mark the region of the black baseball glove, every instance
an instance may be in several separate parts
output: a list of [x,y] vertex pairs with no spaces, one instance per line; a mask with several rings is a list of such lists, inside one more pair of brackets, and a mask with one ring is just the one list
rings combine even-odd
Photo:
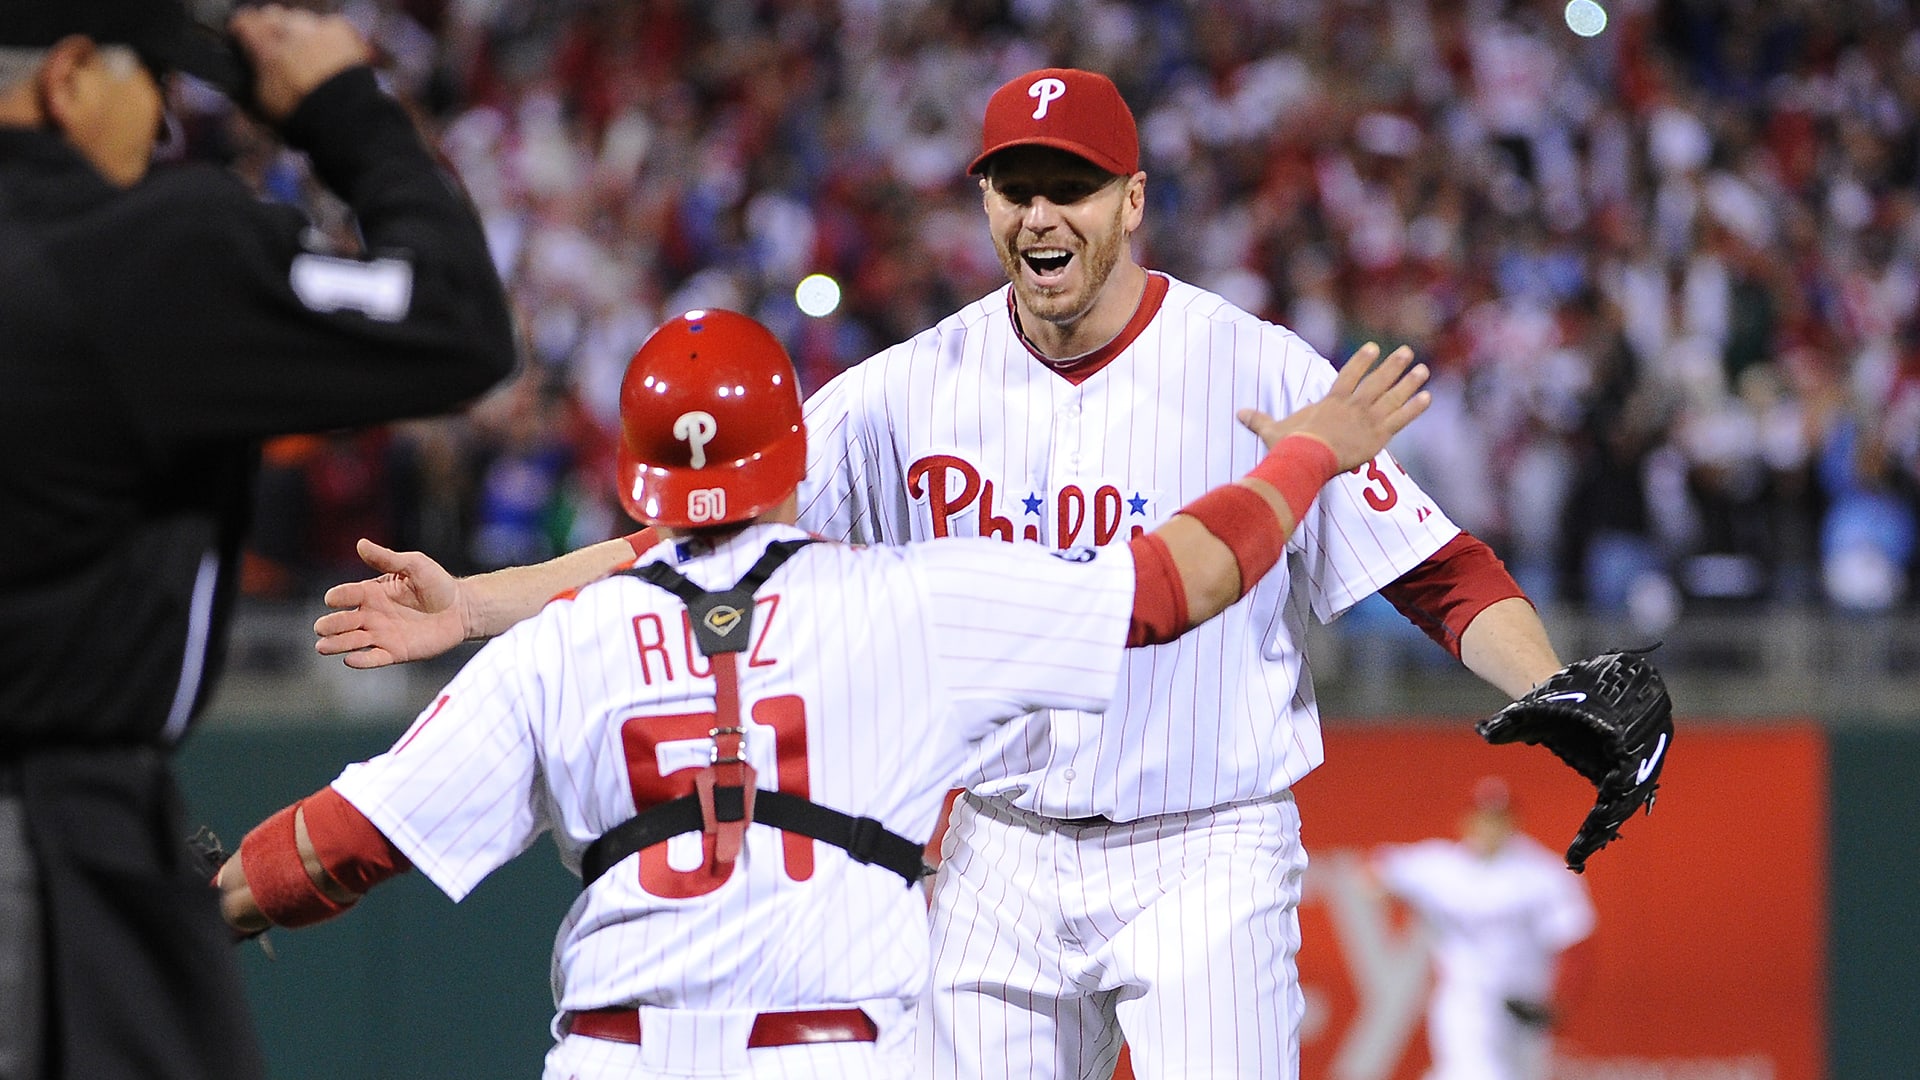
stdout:
[[1597,787],[1597,799],[1566,854],[1568,868],[1581,873],[1588,857],[1618,836],[1619,827],[1642,805],[1650,812],[1673,732],[1671,700],[1660,675],[1645,656],[1646,650],[1608,653],[1569,664],[1533,690],[1477,725],[1477,731],[1491,743],[1543,744]]
[[194,834],[186,839],[188,855],[197,873],[212,883],[230,856],[219,838],[207,825],[201,825]]
[[[207,825],[201,825],[194,834],[186,839],[187,852],[197,871],[217,891],[218,874],[230,857],[217,835]],[[249,933],[233,932],[234,942],[251,939],[256,940],[265,954],[271,959],[275,958],[274,950],[263,929]]]

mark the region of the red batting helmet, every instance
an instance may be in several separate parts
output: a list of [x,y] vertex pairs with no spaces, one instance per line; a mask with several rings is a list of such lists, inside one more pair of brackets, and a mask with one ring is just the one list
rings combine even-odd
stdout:
[[786,352],[769,330],[745,315],[725,310],[692,310],[655,329],[634,355],[623,381],[620,404],[622,434],[616,460],[622,504],[638,522],[686,528],[747,521],[779,503],[805,476],[806,444],[797,376]]

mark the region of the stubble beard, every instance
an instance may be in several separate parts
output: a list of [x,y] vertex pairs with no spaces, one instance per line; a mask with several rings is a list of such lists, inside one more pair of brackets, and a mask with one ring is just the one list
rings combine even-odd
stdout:
[[1092,244],[1077,254],[1082,285],[1078,288],[1037,288],[1027,281],[1024,264],[1012,239],[999,246],[999,256],[1006,274],[1013,287],[1021,310],[1033,317],[1065,329],[1076,323],[1094,307],[1118,261],[1127,237],[1123,225],[1126,204],[1123,200],[1115,209],[1106,231]]

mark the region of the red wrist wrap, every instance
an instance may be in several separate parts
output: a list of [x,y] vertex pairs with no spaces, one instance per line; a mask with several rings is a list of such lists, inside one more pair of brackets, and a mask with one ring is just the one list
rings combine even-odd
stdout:
[[1257,492],[1238,484],[1229,484],[1212,490],[1181,509],[1179,513],[1192,517],[1229,548],[1240,570],[1240,594],[1244,596],[1277,562],[1284,550],[1286,535],[1281,531],[1272,506]]
[[1135,567],[1135,592],[1127,642],[1129,648],[1172,641],[1188,628],[1190,613],[1185,589],[1166,541],[1148,532],[1130,541]]
[[1339,472],[1338,461],[1331,447],[1319,440],[1306,435],[1294,434],[1282,438],[1258,465],[1248,473],[1248,477],[1262,480],[1276,488],[1293,514],[1295,527],[1299,525],[1320,489]]
[[357,808],[329,785],[303,801],[301,805],[311,844],[322,866],[334,879],[351,892],[364,894],[377,884],[411,868],[411,862]]
[[339,914],[347,908],[326,896],[308,874],[299,853],[295,828],[295,815],[301,803],[296,802],[273,815],[252,830],[241,843],[240,858],[256,906],[277,926],[298,927],[314,924]]

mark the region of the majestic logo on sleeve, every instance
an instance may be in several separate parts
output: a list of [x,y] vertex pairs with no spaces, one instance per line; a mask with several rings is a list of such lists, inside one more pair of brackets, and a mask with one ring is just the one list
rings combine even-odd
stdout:
[[705,445],[711,441],[717,432],[717,423],[712,414],[704,411],[689,411],[676,418],[672,431],[675,438],[687,442],[690,449],[690,467],[697,469],[705,468],[706,463]]
[[1159,522],[1153,507],[1160,492],[1128,488],[1097,479],[1086,479],[1045,490],[1017,487],[1008,491],[999,487],[974,464],[954,454],[929,454],[911,463],[905,477],[910,498],[926,505],[933,537],[976,535],[1010,541],[1046,542],[1062,550],[1085,544],[1100,546],[1139,536]]
[[1034,120],[1045,119],[1051,102],[1063,96],[1066,90],[1065,82],[1057,78],[1047,77],[1035,81],[1028,89],[1027,94],[1037,100],[1038,104],[1032,116]]

